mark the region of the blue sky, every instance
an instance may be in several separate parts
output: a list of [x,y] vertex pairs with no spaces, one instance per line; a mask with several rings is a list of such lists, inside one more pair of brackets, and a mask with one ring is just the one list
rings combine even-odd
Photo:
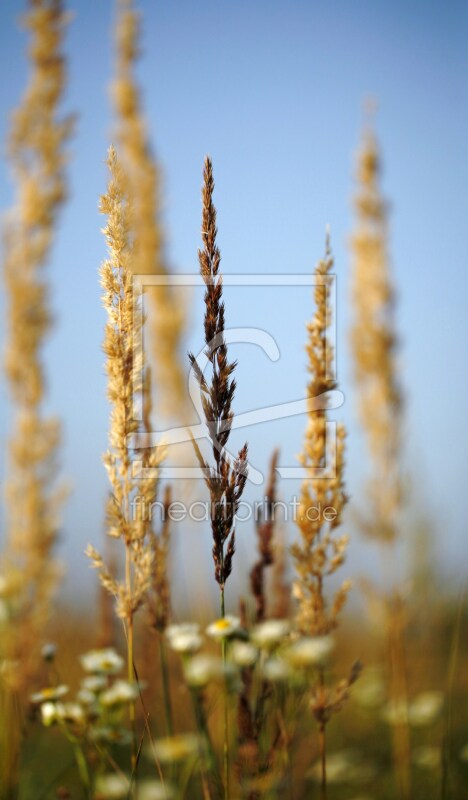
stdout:
[[[467,522],[465,491],[467,472],[465,404],[467,395],[468,187],[468,86],[468,6],[462,2],[422,2],[259,0],[238,2],[142,0],[144,54],[139,70],[152,139],[163,170],[167,252],[175,271],[196,272],[199,237],[201,168],[207,152],[214,161],[220,242],[225,273],[309,273],[322,253],[325,225],[330,224],[338,284],[338,369],[346,401],[339,413],[349,428],[348,484],[357,502],[365,466],[365,453],[356,419],[348,341],[349,256],[347,244],[352,226],[353,161],[361,132],[363,99],[370,93],[378,99],[377,129],[384,160],[383,190],[391,205],[391,255],[399,295],[398,322],[402,342],[401,361],[407,396],[406,442],[407,464],[418,507],[432,523],[442,564],[460,577],[459,559]],[[111,34],[113,3],[77,0],[68,4],[74,16],[67,38],[70,83],[65,108],[79,114],[69,167],[70,201],[63,212],[50,270],[56,326],[45,351],[50,387],[49,406],[61,415],[64,427],[63,471],[75,487],[65,513],[63,557],[74,565],[67,582],[76,587],[89,575],[82,551],[87,541],[100,542],[106,481],[99,457],[106,445],[107,410],[101,348],[103,322],[97,271],[105,252],[97,201],[106,184],[105,153],[113,133],[108,88],[112,67]],[[233,347],[233,354],[239,358],[237,411],[300,398],[305,384],[305,325],[313,310],[308,290],[234,290],[226,291],[228,326],[261,326],[277,337],[282,356],[275,365],[251,345]],[[0,138],[5,141],[9,113],[18,101],[26,79],[25,36],[15,24],[24,3],[11,0],[0,11],[0,52],[3,63]],[[289,460],[300,450],[303,418],[248,430],[247,434],[256,463],[265,466],[270,450],[278,443]],[[201,293],[193,292],[187,348],[200,349]],[[370,569],[369,547],[357,539],[351,550],[351,570]],[[8,166],[0,161],[0,206],[5,210],[11,199]],[[0,383],[1,441],[4,452],[9,411],[5,382]],[[250,531],[246,530],[239,547],[247,558],[251,549]]]

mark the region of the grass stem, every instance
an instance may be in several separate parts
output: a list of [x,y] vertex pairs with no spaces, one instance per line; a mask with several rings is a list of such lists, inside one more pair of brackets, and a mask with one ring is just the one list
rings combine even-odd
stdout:
[[172,736],[174,731],[173,724],[172,706],[171,701],[169,671],[168,667],[167,650],[161,634],[159,637],[159,645],[161,669],[163,693],[163,698],[165,713],[167,735]]
[[[223,764],[224,786],[224,797],[229,800],[230,795],[230,769],[229,746],[229,716],[228,695],[225,688],[224,695],[223,724]],[[223,584],[220,590],[220,607],[221,617],[224,618],[225,614],[225,593]],[[223,667],[226,663],[226,639],[223,638],[221,647],[222,649],[222,655]]]

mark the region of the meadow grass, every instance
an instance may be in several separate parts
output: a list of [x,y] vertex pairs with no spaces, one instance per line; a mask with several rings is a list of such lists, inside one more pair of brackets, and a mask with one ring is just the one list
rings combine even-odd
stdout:
[[[203,330],[200,334],[206,365],[192,354],[182,357],[184,308],[168,288],[155,290],[148,320],[143,316],[134,276],[167,274],[159,209],[160,173],[152,152],[135,71],[139,40],[137,12],[130,0],[118,0],[113,89],[116,143],[108,148],[108,186],[100,201],[108,255],[98,271],[106,317],[103,345],[109,407],[108,446],[103,458],[110,485],[104,516],[107,544],[100,550],[90,544],[87,553],[98,574],[102,590],[89,612],[97,624],[90,625],[77,610],[59,606],[52,615],[51,598],[59,578],[55,554],[61,493],[57,488],[58,425],[45,416],[44,343],[51,326],[51,290],[46,269],[66,191],[64,168],[71,120],[59,113],[66,75],[62,41],[66,17],[60,0],[30,0],[27,22],[31,37],[29,87],[13,119],[9,148],[17,195],[5,228],[4,269],[8,318],[6,375],[15,407],[7,481],[7,532],[0,576],[0,620],[1,798],[27,800],[62,798],[165,800],[274,800],[285,797],[295,800],[425,800],[433,798],[464,800],[468,783],[468,713],[466,709],[466,613],[463,596],[425,600],[424,615],[416,592],[405,589],[398,572],[367,587],[367,606],[360,616],[347,602],[351,579],[337,580],[346,563],[345,426],[333,426],[327,398],[337,387],[329,330],[333,313],[330,296],[334,265],[328,233],[323,258],[316,265],[310,319],[304,338],[308,362],[308,411],[301,462],[303,476],[294,542],[290,548],[272,512],[282,490],[276,448],[271,457],[264,514],[256,526],[256,550],[247,564],[235,550],[236,515],[249,473],[247,444],[230,456],[236,364],[228,353],[212,162],[208,156],[203,167],[200,273],[205,285]],[[369,491],[361,498],[360,531],[381,547],[385,566],[395,556],[404,505],[402,486],[403,379],[398,370],[394,288],[389,264],[387,210],[379,189],[380,161],[375,134],[368,128],[359,157],[355,229],[351,245],[354,323],[351,334],[362,425],[368,445]],[[187,405],[183,375],[191,367],[200,391],[208,448],[193,442],[210,507],[211,553],[206,553],[219,594],[219,609],[197,616],[195,591],[188,585],[189,606],[175,614],[179,568],[168,515],[160,525],[149,512],[157,497],[166,508],[188,488],[160,480],[165,448],[152,442],[153,412],[162,416],[166,407],[183,419]],[[247,575],[249,591],[241,598],[224,590],[234,572]],[[135,414],[135,395],[141,398],[140,414]],[[320,516],[307,513],[320,506]]]

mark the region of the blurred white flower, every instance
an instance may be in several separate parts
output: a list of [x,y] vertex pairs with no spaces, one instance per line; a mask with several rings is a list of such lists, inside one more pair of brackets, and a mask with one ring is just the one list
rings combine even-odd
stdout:
[[424,769],[437,769],[441,763],[441,749],[433,746],[419,746],[412,752],[412,761],[417,766]]
[[380,670],[370,668],[366,668],[363,675],[353,688],[353,698],[362,706],[366,708],[376,708],[380,706],[384,703],[386,694],[385,685]]
[[[344,750],[337,752],[327,754],[326,770],[328,783],[340,783],[348,780],[350,771],[355,764],[358,756],[353,750]],[[321,781],[321,762],[317,761],[310,772],[310,777],[317,781]]]
[[111,706],[133,702],[139,697],[140,691],[142,688],[142,684],[133,683],[123,680],[117,680],[112,686],[101,694],[99,699],[103,706]]
[[77,701],[81,704],[86,705],[84,706],[89,706],[96,702],[96,697],[93,692],[85,689],[80,689],[77,694]]
[[166,782],[164,783],[154,779],[143,779],[138,782],[137,789],[137,794],[138,800],[172,800],[175,796],[175,789]]
[[202,749],[202,743],[198,735],[190,733],[186,733],[158,739],[154,743],[152,747],[148,749],[148,755],[152,758],[156,757],[161,763],[173,763],[186,760],[187,759],[199,755]]
[[38,704],[50,701],[52,702],[64,696],[69,691],[68,686],[64,685],[59,685],[55,687],[48,687],[43,689],[35,693],[30,697],[31,703]]
[[49,727],[57,721],[56,704],[52,702],[46,702],[41,705],[41,716],[42,722],[44,726]]
[[169,640],[180,635],[185,634],[198,634],[200,631],[200,626],[195,623],[182,623],[178,624],[172,624],[168,626],[165,630],[165,635]]
[[82,724],[85,720],[84,710],[80,704],[75,702],[68,702],[63,704],[61,703],[56,704],[56,711],[57,719],[76,724]]
[[291,675],[289,665],[284,661],[277,658],[269,658],[264,664],[262,668],[262,673],[264,678],[272,682],[282,682],[287,680]]
[[[327,754],[327,782],[331,784],[334,783],[362,783],[374,779],[377,773],[375,766],[362,760],[362,756],[359,752],[352,749],[345,749],[334,753]],[[321,780],[321,764],[318,760],[309,772],[309,776],[318,782]]]
[[125,798],[128,794],[130,787],[129,779],[124,775],[116,773],[100,774],[96,777],[95,786],[95,794],[108,800],[120,800],[120,798]]
[[210,683],[221,682],[232,683],[237,676],[237,671],[233,664],[228,663],[224,664],[221,659],[210,655],[200,654],[193,657],[184,666],[184,672],[187,683],[194,688],[202,688],[206,686]]
[[240,619],[237,617],[228,615],[218,619],[210,624],[206,629],[206,633],[211,637],[215,639],[222,639],[230,637],[239,630],[241,626]]
[[105,727],[95,727],[90,731],[89,736],[92,741],[99,743],[105,743],[121,745],[127,745],[131,743],[133,737],[129,730],[122,728],[112,728],[104,726]]
[[230,652],[230,657],[236,665],[243,668],[252,666],[256,663],[259,654],[257,648],[248,642],[244,642],[239,640],[233,642]]
[[122,657],[117,654],[111,647],[103,650],[94,650],[82,655],[80,659],[83,669],[87,672],[108,675],[113,675],[119,673],[122,669],[124,665],[124,661]]
[[418,726],[423,726],[431,724],[439,715],[443,706],[444,697],[442,692],[434,691],[421,693],[417,696],[410,705],[409,710],[409,719],[411,725]]
[[468,743],[462,747],[460,751],[459,756],[462,761],[468,762]]
[[255,645],[261,648],[270,649],[280,644],[288,635],[290,631],[290,625],[287,620],[277,619],[279,620],[272,619],[259,624],[254,627],[251,632],[251,639]]
[[185,631],[174,632],[168,639],[169,647],[175,651],[184,654],[191,654],[199,651],[203,643],[203,639],[199,633],[195,631],[189,631],[185,630]]
[[403,725],[407,723],[409,710],[407,705],[403,700],[398,702],[390,702],[383,708],[381,713],[382,719],[390,725]]
[[322,665],[326,662],[334,647],[334,640],[329,636],[319,636],[315,637],[304,637],[294,642],[284,653],[284,657],[296,668],[302,668]]
[[81,680],[81,685],[84,689],[94,693],[96,693],[106,688],[108,684],[106,677],[102,675],[90,675]]

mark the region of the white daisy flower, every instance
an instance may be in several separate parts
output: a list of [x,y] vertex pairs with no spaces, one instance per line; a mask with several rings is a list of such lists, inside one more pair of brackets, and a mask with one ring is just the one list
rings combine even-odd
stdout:
[[403,700],[398,702],[390,702],[382,711],[381,715],[385,722],[386,722],[390,725],[403,725],[407,723],[408,719],[408,706]]
[[229,664],[223,665],[222,659],[209,655],[202,654],[196,655],[184,666],[184,672],[187,683],[194,688],[203,688],[212,682],[220,682],[234,677],[236,673],[234,666]]
[[181,654],[190,654],[198,652],[203,644],[203,640],[200,634],[195,632],[181,632],[172,635],[169,639],[169,647],[173,650]]
[[437,691],[423,692],[417,696],[410,705],[409,710],[409,719],[411,725],[418,726],[423,726],[431,724],[439,715],[442,709],[444,697],[442,693]]
[[262,674],[265,679],[274,683],[279,682],[287,681],[290,676],[290,669],[288,664],[283,660],[276,658],[269,658],[262,667]]
[[43,689],[38,692],[34,693],[30,698],[31,702],[35,704],[40,704],[46,702],[52,702],[59,699],[69,692],[68,686],[64,685],[60,685],[55,687],[48,687]]
[[251,639],[256,646],[265,649],[271,649],[280,644],[288,635],[290,631],[290,625],[287,620],[277,619],[272,619],[259,624],[254,627],[251,632]]
[[46,702],[41,705],[41,719],[44,726],[49,727],[54,724],[57,720],[56,704],[52,702]]
[[210,624],[206,629],[206,633],[212,638],[219,640],[228,638],[241,629],[241,623],[238,617],[228,615],[218,619]]
[[106,678],[102,675],[89,675],[84,678],[81,682],[82,688],[93,693],[97,693],[101,691],[106,688],[108,684]]
[[95,794],[108,800],[120,800],[120,798],[125,798],[128,794],[130,786],[129,780],[126,776],[114,772],[113,773],[97,775],[95,783]]
[[166,782],[163,783],[154,779],[145,779],[138,782],[138,800],[172,800],[175,796],[175,789]]
[[184,634],[198,634],[200,631],[200,626],[195,623],[181,623],[177,624],[172,624],[167,627],[165,631],[166,637],[170,640],[174,637]]
[[111,648],[101,650],[94,650],[82,655],[80,658],[83,668],[86,672],[109,675],[113,675],[119,673],[122,669],[124,665],[124,659]]
[[96,697],[93,692],[85,689],[80,689],[77,694],[77,701],[81,704],[85,706],[90,706],[96,702]]
[[99,699],[103,706],[112,706],[135,701],[139,696],[143,684],[133,683],[123,680],[117,680],[112,686],[101,694]]
[[318,636],[316,637],[304,637],[296,641],[284,652],[284,656],[294,667],[299,668],[313,667],[322,665],[326,662],[334,647],[334,642],[331,636]]
[[62,703],[56,704],[56,710],[57,718],[65,722],[68,722],[76,724],[80,724],[85,722],[85,716],[83,708],[79,703],[73,702]]
[[253,666],[257,661],[259,654],[257,648],[248,642],[238,641],[234,641],[230,652],[230,656],[233,662],[238,666],[243,668]]
[[154,746],[149,749],[148,753],[152,758],[156,757],[161,763],[173,763],[182,761],[200,754],[202,749],[202,743],[199,736],[190,733],[186,733],[158,739],[154,742]]

